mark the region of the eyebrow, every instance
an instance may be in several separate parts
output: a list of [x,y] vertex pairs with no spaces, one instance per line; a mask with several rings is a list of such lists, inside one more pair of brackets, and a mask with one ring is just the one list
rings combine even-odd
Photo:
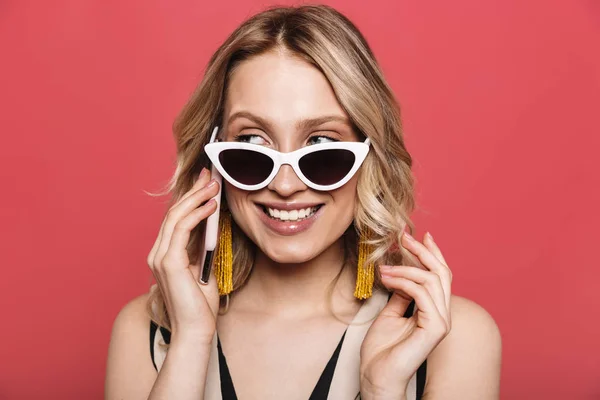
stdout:
[[[314,118],[303,118],[296,123],[296,130],[309,130],[327,122],[335,121],[343,123],[349,126],[351,125],[347,117],[338,115],[327,115]],[[256,123],[264,126],[273,131],[273,125],[265,119],[261,117],[246,111],[238,111],[231,115],[228,120],[228,124],[231,124],[236,118],[246,118]]]

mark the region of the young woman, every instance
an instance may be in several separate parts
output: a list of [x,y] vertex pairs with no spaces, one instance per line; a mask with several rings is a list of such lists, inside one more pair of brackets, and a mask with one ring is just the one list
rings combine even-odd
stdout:
[[[412,160],[404,145],[398,105],[365,39],[348,19],[328,6],[274,7],[254,16],[238,27],[210,59],[204,78],[173,126],[179,161],[168,190],[173,199],[147,260],[157,282],[148,293],[131,300],[115,319],[108,355],[105,399],[374,399],[497,399],[499,395],[501,344],[498,328],[488,313],[474,302],[451,294],[452,274],[439,246],[428,233],[421,242],[410,235],[413,225],[409,216],[414,207]],[[214,268],[207,285],[199,283],[205,220],[220,207],[220,234]],[[220,185],[205,167],[211,161],[223,176],[221,201],[216,200]]]

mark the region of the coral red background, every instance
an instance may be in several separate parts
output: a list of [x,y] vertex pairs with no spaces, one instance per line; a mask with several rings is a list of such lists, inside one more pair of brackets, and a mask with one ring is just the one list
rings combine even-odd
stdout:
[[[455,275],[453,292],[482,304],[496,319],[503,337],[502,399],[600,399],[598,234],[600,194],[598,171],[600,88],[600,5],[593,1],[372,0],[368,1],[328,1],[352,19],[366,35],[402,105],[407,145],[414,156],[420,209],[414,214],[419,239],[427,229],[434,234]],[[102,399],[106,354],[113,318],[126,302],[149,289],[151,275],[145,261],[162,221],[166,199],[151,198],[142,192],[159,190],[173,171],[175,153],[170,129],[173,119],[197,83],[212,52],[244,18],[262,9],[267,2],[140,1],[3,1],[0,5],[0,173],[2,189],[0,213],[2,331],[0,349],[0,399]]]

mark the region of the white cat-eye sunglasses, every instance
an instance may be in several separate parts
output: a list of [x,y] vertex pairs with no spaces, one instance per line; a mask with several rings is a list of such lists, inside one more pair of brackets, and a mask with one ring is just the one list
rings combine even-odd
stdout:
[[310,145],[288,153],[283,153],[265,146],[242,142],[216,142],[218,127],[214,127],[209,144],[205,145],[205,151],[211,162],[228,182],[239,189],[251,191],[261,189],[267,186],[274,178],[282,165],[286,164],[291,166],[298,177],[303,183],[314,190],[327,191],[337,189],[349,181],[359,168],[369,152],[370,142],[368,138],[363,142],[335,142]]

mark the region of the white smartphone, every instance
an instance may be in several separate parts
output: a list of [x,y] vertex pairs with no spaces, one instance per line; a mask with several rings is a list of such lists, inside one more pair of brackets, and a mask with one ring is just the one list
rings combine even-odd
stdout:
[[[215,212],[207,218],[205,230],[204,247],[201,251],[202,259],[200,264],[202,268],[200,276],[200,283],[204,284],[208,284],[212,266],[213,257],[217,242],[219,231],[219,220],[222,185],[222,177],[215,167],[209,160],[209,165],[211,172],[211,178],[216,180],[219,186],[218,194],[214,198],[217,203],[217,208]],[[214,128],[209,143],[215,142],[218,131],[218,126]]]

